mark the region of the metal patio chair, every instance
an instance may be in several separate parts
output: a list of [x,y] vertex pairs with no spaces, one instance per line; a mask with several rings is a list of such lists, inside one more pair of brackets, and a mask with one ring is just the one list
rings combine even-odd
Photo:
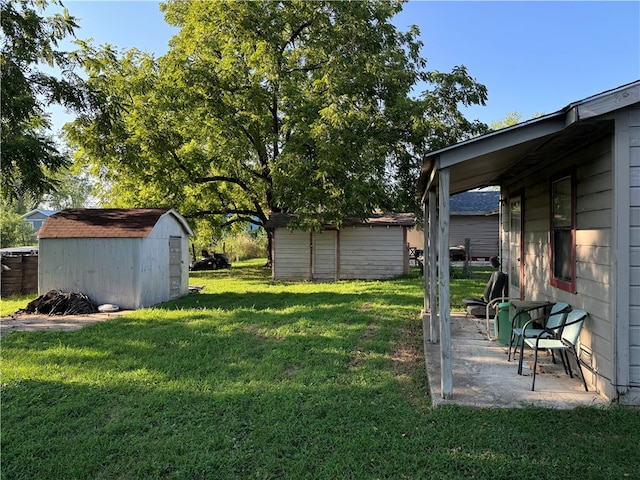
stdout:
[[[534,338],[522,337],[522,344],[519,357],[518,374],[522,374],[523,354],[525,345],[533,349],[534,353],[532,391],[535,389],[536,373],[538,360],[538,351],[543,350],[558,351],[565,371],[572,379],[573,377],[568,355],[570,349],[573,353],[584,385],[585,391],[588,391],[587,383],[582,370],[576,347],[579,336],[585,320],[588,315],[586,311],[577,309],[568,313],[564,325],[557,327],[553,329],[545,328],[541,334]],[[554,335],[555,331],[562,331],[560,338],[552,338],[546,337],[542,334]]]
[[[560,332],[554,329],[561,327],[564,323],[567,315],[571,309],[570,305],[563,302],[559,302],[552,305],[551,309],[547,315],[528,320],[522,327],[518,327],[518,317],[540,307],[536,307],[529,310],[523,310],[517,313],[512,320],[511,330],[511,334],[508,347],[508,361],[512,359],[512,354],[515,356],[519,345],[521,347],[523,338],[534,338],[541,335],[546,338],[558,337]],[[545,328],[554,331],[554,335],[545,331]],[[535,325],[541,325],[543,328],[536,328]]]

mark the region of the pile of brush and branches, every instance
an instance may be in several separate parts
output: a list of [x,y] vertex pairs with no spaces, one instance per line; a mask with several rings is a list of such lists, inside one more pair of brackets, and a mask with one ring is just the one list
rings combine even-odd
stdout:
[[52,290],[30,302],[20,313],[29,313],[53,315],[67,315],[88,314],[98,312],[97,308],[85,294],[55,290]]

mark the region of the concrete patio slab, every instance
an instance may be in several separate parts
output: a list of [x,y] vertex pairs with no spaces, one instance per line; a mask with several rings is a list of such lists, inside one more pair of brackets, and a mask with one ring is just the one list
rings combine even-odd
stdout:
[[529,350],[525,351],[523,376],[517,374],[517,359],[507,362],[507,347],[496,341],[489,340],[486,334],[486,321],[467,317],[462,314],[452,314],[451,319],[451,348],[453,375],[453,396],[443,400],[441,386],[440,344],[428,343],[426,350],[426,362],[433,407],[450,404],[477,407],[500,408],[520,408],[526,406],[536,406],[560,409],[568,409],[583,406],[606,406],[610,404],[595,392],[586,392],[578,373],[572,378],[565,374],[561,363],[553,365],[550,354],[539,354],[540,369],[536,375],[536,391],[531,391],[532,373],[527,361],[533,361],[533,353]]

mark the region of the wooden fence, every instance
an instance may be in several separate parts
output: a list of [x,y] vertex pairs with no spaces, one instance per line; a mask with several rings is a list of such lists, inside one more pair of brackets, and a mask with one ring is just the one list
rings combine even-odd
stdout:
[[3,297],[10,295],[16,295],[34,293],[38,293],[38,255],[34,252],[28,252],[30,253],[2,254],[2,266],[0,276],[1,289],[0,294]]

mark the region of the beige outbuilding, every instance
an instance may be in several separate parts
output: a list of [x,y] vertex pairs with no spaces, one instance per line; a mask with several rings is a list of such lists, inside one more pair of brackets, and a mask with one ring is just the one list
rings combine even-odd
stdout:
[[415,215],[408,213],[392,213],[388,214],[377,214],[363,221],[352,219],[345,222],[340,228],[329,226],[318,232],[312,232],[290,229],[291,215],[273,213],[266,227],[273,229],[272,277],[277,280],[300,281],[304,280],[326,282],[350,279],[378,279],[389,278],[408,273],[409,269],[409,253],[407,239],[407,230],[415,225]]

